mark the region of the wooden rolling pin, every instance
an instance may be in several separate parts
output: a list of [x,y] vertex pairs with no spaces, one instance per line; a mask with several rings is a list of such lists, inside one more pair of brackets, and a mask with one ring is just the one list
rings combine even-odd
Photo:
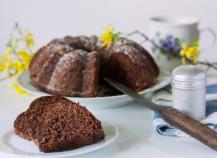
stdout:
[[147,99],[135,92],[134,92],[125,86],[117,82],[107,78],[105,78],[105,81],[111,85],[111,86],[128,95],[132,98],[137,102],[143,105],[157,113],[159,113],[164,120],[171,125],[181,130],[187,134],[193,137],[204,144],[217,151],[217,132],[216,132],[193,118],[186,115],[180,111],[175,109],[171,107],[167,107],[155,104],[148,99]]

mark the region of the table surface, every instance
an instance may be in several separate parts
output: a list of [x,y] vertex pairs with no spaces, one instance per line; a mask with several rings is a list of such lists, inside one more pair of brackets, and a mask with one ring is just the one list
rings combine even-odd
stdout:
[[[152,128],[152,115],[154,114],[143,106],[135,103],[126,106],[110,109],[93,109],[91,110],[100,120],[109,121],[116,123],[118,127],[119,132],[119,136],[117,140],[112,144],[99,150],[93,152],[78,156],[80,158],[105,158],[109,157],[116,158],[129,158],[137,156],[141,157],[162,158],[191,158],[195,157],[200,158],[216,158],[217,152],[209,148],[197,141],[192,138],[176,137],[167,137],[158,135]],[[11,87],[10,89],[10,80],[7,80],[0,82],[0,129],[11,128],[13,127],[13,122],[18,114],[25,110],[33,99],[37,98],[39,96],[31,95],[17,95]],[[208,83],[217,83],[217,72],[210,71],[208,77]],[[0,132],[1,135],[1,129]]]

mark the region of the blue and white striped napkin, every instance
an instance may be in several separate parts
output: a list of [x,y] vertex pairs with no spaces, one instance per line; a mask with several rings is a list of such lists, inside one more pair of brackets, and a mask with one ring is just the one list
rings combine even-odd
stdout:
[[[200,121],[205,124],[209,127],[217,131],[217,95],[214,93],[217,93],[217,84],[214,84],[207,87],[207,94],[210,94],[209,101],[206,102],[206,118],[203,120]],[[153,126],[155,131],[161,135],[166,136],[189,136],[180,130],[173,127],[168,124],[162,119],[158,113],[155,113],[154,115],[153,122]],[[172,99],[171,94],[167,91],[162,91],[153,96],[152,101],[158,104],[164,105],[167,106],[171,106],[172,104]]]

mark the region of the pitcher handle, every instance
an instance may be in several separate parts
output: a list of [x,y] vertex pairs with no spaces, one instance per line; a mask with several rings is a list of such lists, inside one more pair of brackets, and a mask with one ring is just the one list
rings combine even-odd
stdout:
[[200,34],[203,33],[207,32],[211,34],[213,39],[210,45],[204,48],[201,48],[202,51],[206,51],[213,47],[216,43],[217,39],[217,36],[215,32],[212,28],[208,27],[206,27],[201,29],[200,30]]

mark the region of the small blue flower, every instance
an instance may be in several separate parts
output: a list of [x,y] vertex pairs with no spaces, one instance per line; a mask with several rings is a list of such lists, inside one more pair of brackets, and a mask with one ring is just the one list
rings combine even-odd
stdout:
[[172,40],[173,38],[173,36],[171,35],[167,35],[166,38],[166,40]]
[[181,51],[181,46],[180,41],[176,38],[175,38],[171,35],[167,35],[165,38],[161,39],[159,39],[159,42],[158,42],[161,47],[163,47],[166,52],[166,53],[171,54],[171,53],[175,54],[179,54],[180,49]]

